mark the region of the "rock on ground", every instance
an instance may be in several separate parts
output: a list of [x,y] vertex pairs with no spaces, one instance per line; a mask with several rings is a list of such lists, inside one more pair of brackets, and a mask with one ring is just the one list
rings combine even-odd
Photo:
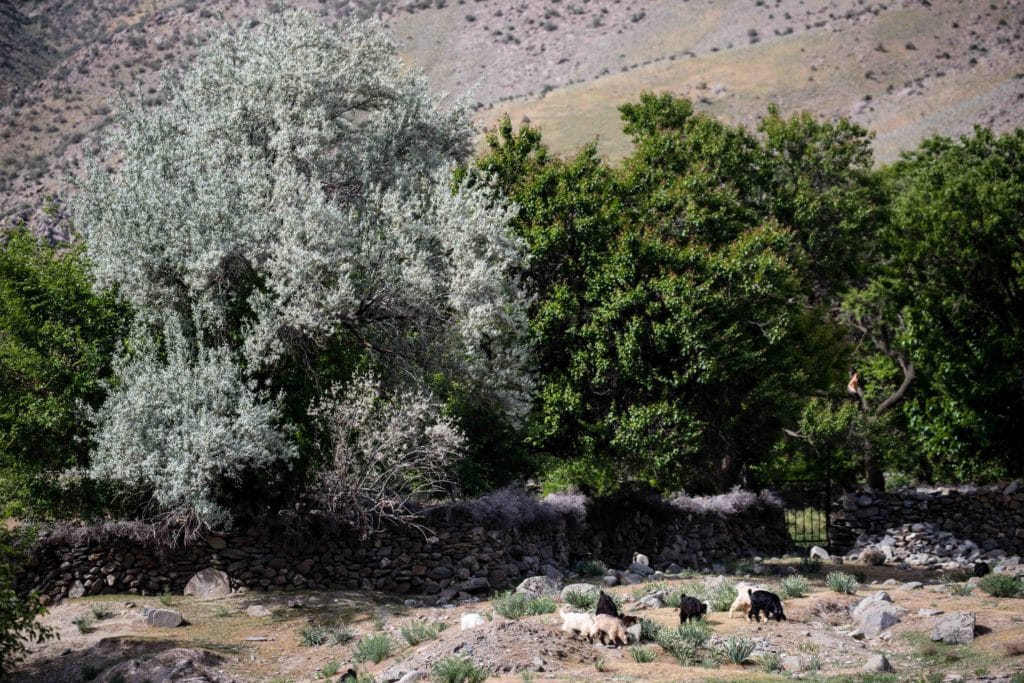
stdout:
[[534,576],[523,580],[516,588],[516,592],[520,593],[524,593],[532,597],[540,597],[548,595],[552,595],[559,592],[558,584],[555,580],[547,576]]
[[155,627],[168,628],[175,628],[181,625],[183,621],[183,617],[180,613],[173,610],[147,607],[143,609],[143,616],[145,617],[147,625]]
[[893,668],[887,658],[882,654],[877,654],[868,659],[862,670],[871,673],[884,673],[893,672]]
[[206,568],[195,574],[186,584],[183,594],[194,596],[201,600],[211,600],[226,597],[231,594],[230,579],[225,572],[212,568]]
[[939,641],[950,644],[961,644],[973,641],[976,622],[976,614],[969,612],[954,612],[943,617],[935,626],[930,635],[932,641]]
[[599,591],[598,587],[592,584],[582,583],[575,583],[566,585],[562,588],[561,595],[562,600],[566,602],[568,594],[573,593],[587,595],[592,595],[596,598]]

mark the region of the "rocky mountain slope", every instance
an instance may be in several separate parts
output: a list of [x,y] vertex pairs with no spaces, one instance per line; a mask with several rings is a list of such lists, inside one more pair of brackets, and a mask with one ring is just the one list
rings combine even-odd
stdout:
[[288,3],[251,0],[14,0],[0,5],[0,216],[5,224],[15,217],[30,217],[37,230],[53,229],[58,221],[40,211],[47,197],[61,198],[87,151],[98,151],[102,131],[111,122],[120,97],[141,98],[152,107],[160,103],[159,81],[188,62],[211,33],[227,25],[256,21],[260,13],[298,5],[316,13],[330,26],[351,18],[378,18],[392,31],[407,62],[425,71],[436,91],[471,98],[481,130],[506,113],[539,124],[556,151],[567,152],[596,137],[603,152],[616,157],[629,149],[619,130],[617,106],[645,90],[670,91],[693,98],[704,111],[753,126],[771,101],[787,112],[808,110],[825,117],[849,116],[876,132],[877,159],[885,163],[932,133],[959,135],[978,123],[1001,131],[1024,125],[1024,1],[962,2],[933,0],[432,0],[297,0]]

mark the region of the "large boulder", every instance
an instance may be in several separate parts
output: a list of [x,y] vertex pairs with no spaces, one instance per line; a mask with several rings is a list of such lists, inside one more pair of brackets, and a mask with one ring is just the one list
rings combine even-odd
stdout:
[[573,583],[563,587],[561,591],[561,597],[563,601],[567,601],[567,595],[574,593],[584,595],[593,595],[596,601],[599,589],[596,585],[585,583]]
[[886,556],[885,552],[875,547],[867,547],[862,550],[858,558],[861,563],[872,566],[876,566],[884,564],[886,560]]
[[950,644],[959,644],[968,643],[973,640],[976,623],[975,613],[965,612],[954,612],[941,618],[933,629],[930,636],[932,641],[939,641]]
[[517,587],[515,592],[527,594],[531,597],[540,597],[554,594],[559,592],[558,582],[547,576],[535,576],[524,579]]
[[198,572],[189,580],[184,589],[184,595],[194,596],[201,600],[210,600],[223,598],[231,595],[230,579],[225,572],[212,568],[207,568]]
[[892,626],[899,622],[902,616],[906,614],[907,610],[899,606],[892,604],[890,596],[883,591],[879,591],[874,595],[863,599],[854,607],[851,613],[853,621],[857,627],[857,632],[866,639],[873,639]]
[[173,610],[157,608],[144,608],[143,612],[147,625],[155,627],[168,628],[175,628],[181,625],[183,621],[182,615],[178,612]]

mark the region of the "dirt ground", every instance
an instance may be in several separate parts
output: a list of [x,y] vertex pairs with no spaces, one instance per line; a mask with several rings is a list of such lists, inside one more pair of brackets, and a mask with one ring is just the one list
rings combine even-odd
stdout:
[[[787,676],[815,680],[941,680],[954,673],[966,680],[1004,680],[1024,670],[1024,599],[994,599],[977,590],[965,597],[949,595],[935,574],[846,564],[807,574],[812,592],[805,598],[784,600],[788,621],[754,624],[718,611],[707,616],[713,631],[710,652],[732,634],[753,639],[759,647],[746,665],[715,663],[684,667],[658,645],[644,644],[655,656],[651,663],[637,663],[628,647],[615,648],[573,639],[561,632],[558,613],[509,620],[493,612],[490,600],[449,607],[406,607],[404,597],[351,591],[322,592],[250,593],[204,602],[181,596],[108,595],[70,600],[52,608],[42,621],[59,629],[61,639],[34,647],[14,681],[120,681],[130,683],[159,680],[304,682],[336,678],[350,666],[381,679],[385,671],[429,670],[434,663],[454,655],[467,656],[492,671],[491,681],[557,680],[628,681],[781,680]],[[883,588],[907,613],[900,622],[873,641],[856,640],[848,634],[853,630],[846,607]],[[917,616],[920,609],[976,612],[977,636],[973,644],[953,646],[932,643],[927,635],[940,616]],[[647,584],[609,589],[623,601],[624,610],[673,628],[679,623],[675,608],[638,610],[635,600]],[[353,649],[361,638],[376,632],[387,633],[393,644],[391,656],[378,663],[352,664]],[[355,636],[346,643],[305,646],[300,642],[304,627],[347,624]],[[147,627],[141,613],[142,606],[168,607],[184,614],[187,624],[173,630]],[[805,670],[799,674],[765,673],[759,662],[765,652],[802,658]],[[447,625],[437,638],[412,647],[406,644],[400,629],[417,621]],[[824,578],[832,570],[865,575],[856,595],[842,595],[827,589]],[[862,678],[860,672],[870,655],[884,653],[896,671],[895,678]],[[471,611],[485,616],[486,624],[460,632],[460,616]],[[662,581],[670,590],[705,580],[699,576]],[[245,610],[254,604],[267,607],[271,616],[248,616]],[[898,586],[907,581],[922,581],[924,588],[905,591]],[[778,589],[777,578],[754,577],[759,582]]]

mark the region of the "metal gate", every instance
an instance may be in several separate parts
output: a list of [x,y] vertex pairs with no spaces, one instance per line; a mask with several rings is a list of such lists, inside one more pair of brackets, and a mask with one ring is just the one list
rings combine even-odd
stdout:
[[816,544],[831,552],[829,533],[831,505],[831,486],[829,480],[783,480],[776,482],[771,488],[782,500],[784,506],[788,530],[795,545],[799,548],[808,549]]

